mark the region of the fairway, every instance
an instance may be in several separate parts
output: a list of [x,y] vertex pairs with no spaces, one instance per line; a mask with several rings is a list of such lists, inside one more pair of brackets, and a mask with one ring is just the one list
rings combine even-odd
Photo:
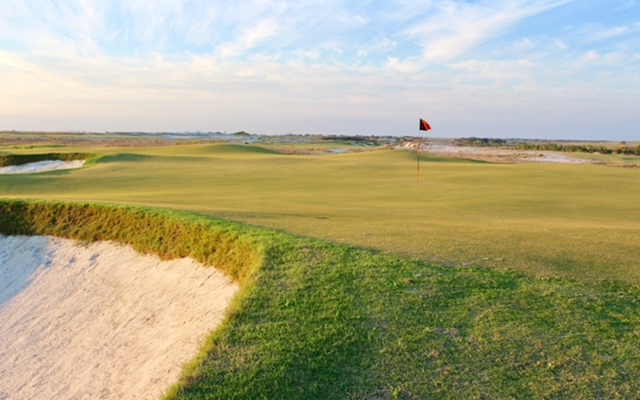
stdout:
[[361,153],[325,155],[284,155],[263,148],[244,145],[175,145],[163,147],[135,148],[74,148],[76,152],[98,153],[103,156],[95,164],[80,170],[43,173],[23,176],[0,176],[0,191],[3,197],[106,202],[155,206],[189,211],[326,240],[369,248],[448,266],[479,266],[522,270],[534,276],[563,276],[585,281],[613,279],[640,284],[640,270],[637,259],[640,244],[640,170],[592,165],[520,164],[496,164],[449,158],[422,156],[421,183],[415,180],[415,154],[404,151],[380,150]]
[[[183,368],[181,379],[166,392],[166,399],[268,399],[565,398],[629,398],[640,392],[640,334],[640,277],[636,260],[639,248],[639,170],[592,165],[500,164],[423,155],[421,183],[415,181],[416,154],[407,151],[381,150],[344,154],[292,155],[250,145],[199,144],[146,147],[73,147],[65,150],[94,154],[81,169],[0,176],[0,232],[7,234],[50,235],[87,241],[112,240],[166,259],[190,257],[206,265],[214,265],[240,286],[221,326],[213,332],[195,357]],[[15,152],[36,154],[43,149],[24,149]]]

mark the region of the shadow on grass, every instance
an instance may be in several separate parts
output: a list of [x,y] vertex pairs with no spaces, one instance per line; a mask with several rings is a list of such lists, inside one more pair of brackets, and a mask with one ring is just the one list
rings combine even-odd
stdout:
[[[493,164],[490,161],[480,160],[458,157],[446,156],[434,155],[426,153],[420,153],[419,157],[421,162],[430,163],[445,163],[468,164]],[[395,153],[404,154],[406,158],[418,161],[418,153],[414,151],[404,151],[396,150]]]
[[251,145],[227,144],[219,144],[217,145],[204,146],[199,149],[199,151],[204,154],[280,154],[278,152],[263,147]]
[[154,158],[154,156],[142,155],[138,154],[123,153],[119,154],[103,156],[97,160],[97,163],[103,163],[107,164],[107,163],[130,162],[139,162],[152,159]]

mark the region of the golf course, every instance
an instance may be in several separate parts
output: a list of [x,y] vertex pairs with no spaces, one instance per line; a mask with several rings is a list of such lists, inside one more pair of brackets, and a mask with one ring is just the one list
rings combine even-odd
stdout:
[[[108,241],[131,245],[136,251],[166,259],[189,257],[221,271],[239,286],[223,320],[183,368],[181,378],[165,391],[165,399],[494,399],[635,398],[640,389],[640,168],[625,168],[604,163],[503,163],[423,153],[387,146],[357,146],[347,141],[305,144],[209,141],[124,144],[0,146],[0,159],[11,165],[34,160],[86,160],[80,168],[0,176],[0,233],[6,235],[48,235],[87,242]],[[640,157],[625,155],[618,158],[633,167]]]

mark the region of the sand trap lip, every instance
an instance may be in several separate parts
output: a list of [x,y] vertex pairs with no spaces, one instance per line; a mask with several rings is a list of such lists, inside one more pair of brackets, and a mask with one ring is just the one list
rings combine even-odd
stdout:
[[11,165],[3,167],[0,167],[0,174],[23,174],[34,173],[58,170],[63,170],[80,168],[85,164],[85,160],[64,161],[58,160],[50,160],[48,161],[42,161],[24,164],[22,165]]
[[155,257],[139,255],[129,247],[103,242],[81,245],[71,240],[38,236],[0,236],[0,363],[0,399],[49,399],[70,398],[131,399],[156,398],[178,379],[183,364],[193,358],[207,333],[222,321],[226,307],[238,288],[215,268],[203,268],[191,259],[162,261]]

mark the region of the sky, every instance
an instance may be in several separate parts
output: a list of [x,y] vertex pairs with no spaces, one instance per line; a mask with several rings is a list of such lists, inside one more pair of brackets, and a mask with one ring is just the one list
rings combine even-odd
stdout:
[[39,131],[247,132],[261,134],[417,135],[420,117],[431,123],[430,136],[604,140],[625,141],[640,140],[640,4],[635,0],[130,0],[1,0],[0,5],[0,130]]

